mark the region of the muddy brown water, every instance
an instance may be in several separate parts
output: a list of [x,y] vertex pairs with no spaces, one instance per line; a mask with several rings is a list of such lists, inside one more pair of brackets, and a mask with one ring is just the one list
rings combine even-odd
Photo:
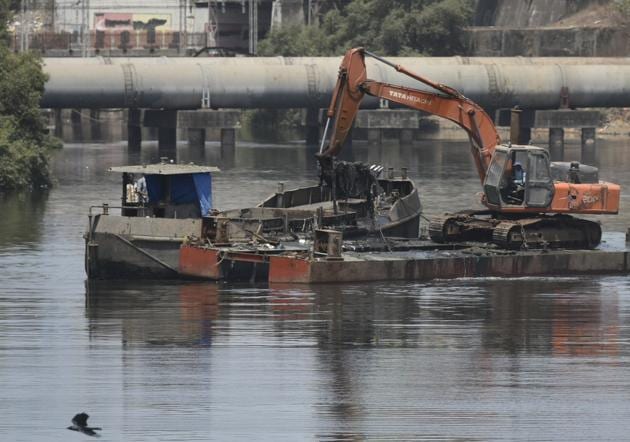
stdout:
[[[142,154],[128,154],[124,143],[70,143],[55,157],[54,170],[59,183],[46,194],[0,195],[0,440],[83,440],[65,429],[74,413],[88,411],[91,424],[103,427],[103,440],[475,440],[627,440],[630,416],[630,285],[628,277],[588,276],[407,282],[312,286],[267,286],[119,281],[86,284],[83,266],[83,234],[88,205],[119,202],[118,177],[105,172],[108,166],[156,160],[160,155],[154,143],[145,144]],[[306,184],[315,177],[314,151],[299,144],[271,145],[243,143],[233,153],[221,152],[216,143],[208,143],[204,152],[193,152],[182,144],[178,151],[179,160],[219,164],[224,171],[214,178],[215,205],[228,208],[253,204],[274,191],[279,180],[289,186]],[[465,143],[428,143],[402,148],[395,143],[372,149],[358,143],[344,154],[349,158],[407,168],[421,190],[425,213],[437,214],[444,208],[462,209],[472,204],[480,187]],[[596,161],[603,177],[630,187],[630,152],[625,143],[601,143]],[[629,190],[623,194],[622,215],[603,219],[606,230],[624,230],[630,223]],[[579,158],[579,146],[569,146],[568,154]]]

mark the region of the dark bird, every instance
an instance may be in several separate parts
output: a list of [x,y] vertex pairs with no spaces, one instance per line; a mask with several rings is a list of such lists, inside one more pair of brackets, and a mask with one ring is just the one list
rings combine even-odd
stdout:
[[87,435],[95,437],[101,437],[95,430],[103,430],[98,427],[88,427],[87,422],[89,415],[84,412],[77,414],[72,418],[72,425],[66,428],[73,431],[80,432]]

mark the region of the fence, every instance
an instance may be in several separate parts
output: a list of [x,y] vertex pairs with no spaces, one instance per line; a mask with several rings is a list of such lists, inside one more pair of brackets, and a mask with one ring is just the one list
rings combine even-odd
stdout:
[[[208,46],[208,35],[204,33],[183,33],[172,31],[143,30],[141,31],[91,31],[89,39],[91,53],[110,52],[114,51],[123,53],[139,51],[153,52],[171,50],[183,50],[200,49]],[[52,51],[57,53],[66,52],[70,55],[81,52],[82,44],[81,35],[77,32],[64,32],[56,33],[43,32],[30,34],[28,48],[45,54]],[[20,35],[16,33],[11,37],[10,44],[12,50],[20,50]]]

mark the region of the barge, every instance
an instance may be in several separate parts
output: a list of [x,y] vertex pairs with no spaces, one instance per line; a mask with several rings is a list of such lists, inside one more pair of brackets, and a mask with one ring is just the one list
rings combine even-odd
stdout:
[[415,183],[407,177],[404,168],[400,176],[395,176],[393,169],[389,169],[385,178],[378,178],[385,168],[378,166],[369,167],[359,163],[337,162],[333,180],[316,185],[287,190],[282,187],[255,207],[223,211],[214,210],[212,203],[212,174],[219,171],[216,167],[164,162],[151,165],[113,167],[108,171],[122,174],[122,188],[121,205],[116,207],[106,204],[90,207],[88,228],[85,234],[85,265],[88,279],[114,279],[127,278],[176,279],[189,276],[179,272],[180,246],[191,242],[219,244],[247,243],[261,238],[274,237],[275,241],[294,242],[312,235],[313,230],[325,226],[339,230],[345,237],[364,238],[376,234],[382,237],[418,238],[422,207]]
[[390,169],[384,178],[378,178],[380,170],[371,168],[369,185],[331,183],[288,190],[282,187],[255,207],[219,212],[212,206],[212,174],[218,171],[217,167],[163,163],[153,165],[113,167],[109,171],[122,174],[122,204],[118,208],[106,204],[90,207],[85,256],[86,270],[89,279],[149,278],[154,279],[195,279],[276,283],[319,283],[366,282],[384,280],[409,280],[424,281],[441,278],[476,277],[511,277],[580,274],[630,274],[629,249],[622,233],[605,233],[601,244],[596,250],[571,250],[522,247],[518,250],[508,250],[486,242],[435,243],[422,235],[419,228],[422,208],[416,187],[404,172],[398,177]]
[[88,279],[147,278],[178,278],[179,250],[184,238],[198,238],[202,237],[203,217],[212,214],[212,174],[220,170],[216,167],[187,164],[175,164],[164,161],[159,164],[113,167],[108,171],[122,174],[122,193],[120,206],[103,205],[89,207],[88,228],[85,234],[85,266]]
[[626,274],[630,272],[630,251],[622,233],[606,233],[599,248],[595,250],[530,249],[514,250],[501,249],[492,244],[481,243],[438,244],[428,240],[388,240],[387,244],[376,241],[357,241],[341,242],[339,231],[318,231],[313,245],[302,245],[298,243],[271,246],[267,244],[218,247],[188,244],[182,246],[178,271],[184,276],[214,280],[278,283],[334,283],[397,280],[423,281],[467,277],[515,277],[557,275]]

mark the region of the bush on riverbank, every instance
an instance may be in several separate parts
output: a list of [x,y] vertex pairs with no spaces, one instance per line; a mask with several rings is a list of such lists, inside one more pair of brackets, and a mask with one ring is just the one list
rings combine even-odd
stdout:
[[[50,185],[48,157],[50,150],[60,146],[59,142],[47,134],[40,112],[39,103],[43,91],[46,77],[42,70],[40,60],[37,56],[30,54],[15,54],[8,50],[3,39],[5,22],[0,22],[0,190],[19,189],[27,187],[41,187]],[[9,16],[6,7],[7,2],[0,0],[0,19],[5,19]]]
[[15,136],[16,132],[10,121],[8,124],[3,121],[0,125],[0,190],[22,189],[36,187],[46,187],[50,184],[50,180],[47,149],[36,147],[33,141]]

